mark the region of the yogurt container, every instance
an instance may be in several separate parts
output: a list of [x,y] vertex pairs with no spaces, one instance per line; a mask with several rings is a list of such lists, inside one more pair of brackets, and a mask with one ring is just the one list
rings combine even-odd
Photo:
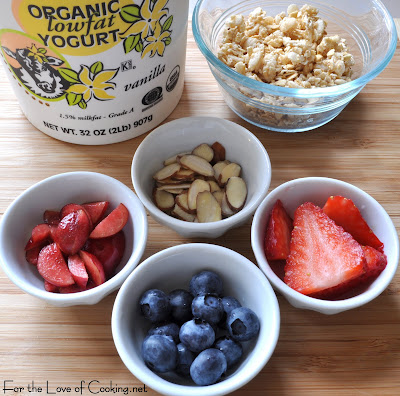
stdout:
[[140,135],[157,126],[170,114],[179,102],[183,89],[187,38],[188,0],[2,0],[0,19],[0,54],[8,71],[8,75],[23,112],[31,123],[44,133],[62,141],[86,145],[100,145],[124,141]]

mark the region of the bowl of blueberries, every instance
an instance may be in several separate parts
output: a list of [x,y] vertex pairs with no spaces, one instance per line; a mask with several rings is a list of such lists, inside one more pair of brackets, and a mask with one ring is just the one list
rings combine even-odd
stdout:
[[250,260],[231,250],[217,245],[196,243],[176,246],[157,253],[146,260],[135,269],[122,286],[115,301],[112,316],[112,333],[117,350],[123,362],[135,377],[154,390],[165,395],[221,395],[230,393],[246,384],[261,371],[272,355],[279,337],[280,319],[279,306],[273,290],[265,276]]

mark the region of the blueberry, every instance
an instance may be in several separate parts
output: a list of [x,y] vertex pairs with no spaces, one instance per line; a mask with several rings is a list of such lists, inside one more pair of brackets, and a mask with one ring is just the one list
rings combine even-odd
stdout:
[[228,296],[221,298],[223,304],[224,312],[223,316],[219,324],[220,328],[226,329],[226,322],[227,316],[233,309],[241,307],[241,305],[237,299],[233,297],[229,296]]
[[192,364],[190,368],[190,373],[191,377],[196,384],[202,386],[206,385],[210,385],[216,383],[226,371],[227,367],[227,362],[224,354],[217,349],[211,348],[205,350],[198,355]]
[[217,324],[222,319],[224,311],[223,305],[221,299],[215,296],[211,295],[201,295],[194,298],[192,304],[192,313],[195,318],[201,319],[211,324]]
[[145,318],[149,320],[154,323],[157,322],[161,322],[169,318],[171,308],[169,300],[166,294],[160,290],[156,289],[150,289],[143,294],[140,299],[140,305],[141,311]]
[[154,371],[161,373],[167,372],[175,369],[178,361],[178,353],[176,345],[171,336],[157,335],[152,335],[144,339],[142,346],[142,357],[147,366]]
[[227,318],[227,329],[230,335],[234,340],[239,341],[247,341],[251,339],[257,335],[259,331],[260,325],[259,320],[257,316],[251,309],[244,307],[240,307],[231,311]]
[[148,332],[147,336],[154,335],[162,335],[171,336],[176,344],[179,343],[179,333],[180,327],[176,324],[171,322],[167,322],[167,323],[156,324],[152,326]]
[[215,348],[219,350],[224,354],[227,361],[227,367],[230,368],[239,361],[242,356],[243,352],[242,345],[238,342],[234,341],[231,337],[223,336],[218,339],[215,344]]
[[180,329],[179,337],[181,342],[189,349],[194,352],[200,352],[210,347],[214,343],[215,339],[215,333],[213,329],[210,324],[198,319],[194,319],[183,324]]
[[223,286],[222,281],[219,275],[212,271],[202,271],[192,277],[189,287],[190,287],[190,292],[195,296],[199,295],[210,294],[221,295],[223,290]]
[[191,304],[192,304],[193,296],[187,291],[182,289],[178,289],[173,291],[169,295],[169,299],[171,307],[171,313],[172,317],[175,321],[179,323],[183,323],[192,319]]
[[195,354],[188,349],[184,344],[180,343],[177,345],[178,357],[178,361],[176,369],[176,372],[184,376],[190,376],[190,367],[194,360],[195,356]]
[[229,314],[233,309],[241,307],[241,305],[237,299],[233,297],[229,296],[227,296],[222,298],[222,302],[224,310],[226,314]]

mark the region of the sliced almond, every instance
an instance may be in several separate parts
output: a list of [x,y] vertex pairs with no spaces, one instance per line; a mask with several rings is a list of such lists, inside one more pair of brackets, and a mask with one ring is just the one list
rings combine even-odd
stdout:
[[242,178],[238,177],[231,177],[228,181],[226,187],[226,199],[227,203],[232,211],[236,212],[242,209],[245,203],[247,196],[247,188],[246,184]]
[[154,174],[153,178],[158,181],[164,180],[169,178],[176,174],[180,169],[182,167],[177,163],[173,163],[171,164],[166,166]]
[[170,165],[174,163],[177,163],[177,155],[174,155],[163,162],[164,166],[166,166]]
[[182,183],[180,184],[168,184],[159,186],[158,189],[161,190],[167,191],[174,194],[176,194],[179,192],[172,192],[175,191],[180,191],[179,194],[183,191],[180,190],[186,190],[190,188],[191,184],[189,183]]
[[159,209],[163,211],[169,211],[174,208],[175,203],[175,199],[173,195],[171,193],[157,189],[155,189],[153,193],[154,202]]
[[194,148],[191,153],[182,153],[172,156],[164,161],[164,168],[160,169],[153,177],[156,181],[156,187],[153,193],[153,198],[157,206],[162,210],[181,220],[192,222],[209,222],[221,220],[221,218],[231,216],[243,208],[247,198],[247,187],[244,180],[240,178],[241,166],[225,159],[225,148],[221,143],[215,142],[212,146],[203,143]]
[[225,192],[222,198],[222,202],[221,205],[222,213],[225,217],[229,217],[233,215],[234,213],[229,206],[226,199],[226,195]]
[[214,157],[214,152],[213,150],[208,144],[204,143],[198,146],[193,150],[192,154],[202,158],[206,160],[207,162],[211,162]]
[[213,196],[215,197],[217,201],[220,205],[221,207],[222,205],[222,201],[225,194],[225,192],[221,190],[213,192]]
[[221,207],[211,192],[207,191],[203,191],[197,195],[197,216],[199,223],[203,223],[212,222],[218,221],[222,219]]
[[188,195],[187,191],[176,196],[175,201],[176,204],[183,210],[188,213],[192,212],[191,211],[189,208],[188,203]]
[[222,171],[226,166],[230,164],[230,162],[226,160],[224,161],[218,162],[213,166],[215,179],[218,180],[220,175]]
[[164,161],[164,166],[165,166],[178,162],[178,158],[184,156],[182,155],[190,154],[189,152],[185,152],[183,153],[179,153],[181,154],[174,155],[170,157]]
[[210,186],[208,182],[203,180],[197,179],[196,179],[191,185],[188,192],[188,206],[190,210],[192,213],[196,211],[197,203],[196,205],[197,199],[197,195],[202,192],[206,191],[210,192]]
[[185,155],[179,159],[180,163],[184,168],[190,169],[199,174],[205,176],[214,176],[214,172],[213,168],[209,162],[208,162],[203,158],[199,157],[195,155]]
[[172,179],[180,181],[192,181],[194,180],[195,172],[189,169],[180,169],[172,178]]
[[161,191],[165,191],[168,192],[174,195],[178,195],[183,193],[184,191],[185,193],[185,190],[181,188],[176,188],[178,189],[165,189]]
[[173,215],[179,219],[185,221],[192,222],[194,221],[196,216],[192,214],[190,214],[186,212],[176,204],[175,204],[174,208],[171,213]]
[[178,185],[182,183],[182,181],[171,179],[173,178],[169,178],[159,181],[157,181],[157,186],[170,185]]
[[210,185],[210,190],[212,193],[217,191],[221,191],[221,189],[218,184],[217,184],[215,180],[208,180],[208,182]]
[[228,181],[231,177],[236,177],[240,176],[241,171],[241,167],[237,164],[235,163],[231,163],[222,169],[221,173],[218,179],[218,184],[219,182],[220,186],[224,186]]
[[210,147],[213,149],[214,155],[212,162],[215,163],[226,160],[225,159],[225,149],[223,145],[218,142],[216,142]]

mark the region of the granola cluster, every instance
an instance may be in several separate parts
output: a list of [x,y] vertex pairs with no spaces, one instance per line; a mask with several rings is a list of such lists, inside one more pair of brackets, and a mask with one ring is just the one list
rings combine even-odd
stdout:
[[338,85],[351,81],[351,68],[354,64],[354,58],[348,51],[345,39],[341,38],[337,35],[327,36],[326,28],[327,23],[318,16],[318,9],[309,5],[305,5],[300,8],[293,4],[287,8],[287,13],[283,12],[273,17],[268,15],[260,8],[255,9],[248,17],[241,15],[232,15],[226,23],[218,55],[219,59],[239,73],[256,80],[279,86],[293,88],[304,88],[325,87]]

